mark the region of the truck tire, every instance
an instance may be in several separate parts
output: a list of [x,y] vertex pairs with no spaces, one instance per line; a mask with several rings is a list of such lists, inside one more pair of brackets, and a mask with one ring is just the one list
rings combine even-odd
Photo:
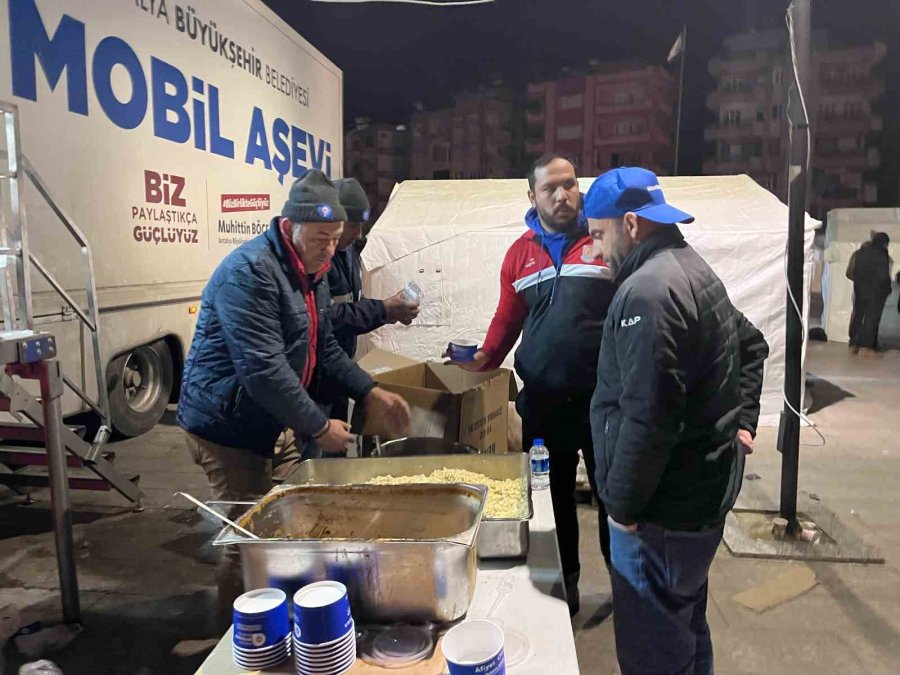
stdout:
[[172,392],[174,377],[171,352],[164,339],[141,346],[118,356],[110,362],[107,373],[110,413],[114,431],[125,437],[135,437],[152,429],[163,416]]

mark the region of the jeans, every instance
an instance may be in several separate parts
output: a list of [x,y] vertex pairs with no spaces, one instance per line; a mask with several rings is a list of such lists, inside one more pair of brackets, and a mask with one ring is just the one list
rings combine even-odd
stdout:
[[590,394],[566,395],[543,395],[525,389],[520,394],[515,405],[523,421],[523,447],[527,452],[535,438],[543,438],[550,453],[550,488],[563,573],[567,580],[573,580],[576,585],[580,571],[579,550],[579,529],[575,491],[579,449],[583,452],[591,489],[598,507],[598,537],[604,558],[609,564],[609,533],[604,506],[597,496],[593,444],[590,425]]
[[680,531],[668,530],[650,523],[642,523],[635,532],[625,531],[621,525],[611,522],[612,581],[616,646],[622,675],[713,675],[713,649],[706,617],[709,569],[723,534],[724,524],[700,531]]

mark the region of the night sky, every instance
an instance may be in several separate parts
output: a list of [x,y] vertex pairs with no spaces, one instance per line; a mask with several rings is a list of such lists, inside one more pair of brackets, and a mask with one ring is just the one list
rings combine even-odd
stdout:
[[[688,30],[683,127],[683,173],[700,173],[704,149],[703,128],[710,120],[704,99],[715,83],[707,71],[707,61],[720,52],[724,36],[746,31],[752,23],[759,29],[783,28],[787,0],[532,0],[503,0],[466,7],[429,7],[390,3],[340,4],[295,0],[264,0],[275,11],[344,71],[346,127],[359,115],[376,122],[407,123],[415,101],[422,101],[427,109],[449,106],[456,92],[501,77],[510,87],[557,76],[562,66],[582,67],[592,58],[617,61],[637,58],[663,65],[683,22]],[[888,44],[887,87],[884,114],[886,127],[882,153],[885,171],[896,177],[900,141],[900,3],[896,0],[812,0],[813,28],[828,28],[831,45],[853,45],[880,40]],[[896,199],[897,178],[892,180]],[[677,77],[677,61],[672,68]]]

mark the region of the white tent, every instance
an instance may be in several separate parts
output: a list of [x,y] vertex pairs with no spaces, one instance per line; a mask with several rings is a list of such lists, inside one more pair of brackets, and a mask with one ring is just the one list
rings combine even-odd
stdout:
[[[830,341],[847,343],[849,339],[848,331],[852,309],[852,283],[844,276],[851,254],[872,237],[870,232],[886,232],[892,240],[888,251],[895,262],[900,254],[900,208],[861,208],[856,209],[834,209],[827,214],[828,226],[826,230],[823,282],[823,326]],[[879,331],[879,344],[900,347],[900,315],[897,310],[898,292],[896,288],[886,303]]]
[[[399,324],[382,328],[363,339],[362,349],[376,347],[420,360],[437,360],[451,338],[484,339],[499,297],[499,269],[509,245],[524,232],[523,216],[528,207],[527,182],[523,179],[502,180],[407,181],[396,187],[392,199],[369,236],[363,254],[365,295],[382,299],[414,280],[423,289],[425,298],[419,319],[408,327]],[[788,216],[787,206],[747,176],[660,178],[667,200],[697,217],[695,223],[681,227],[689,242],[706,258],[724,282],[733,302],[764,333],[772,351],[766,369],[762,405],[762,424],[775,425],[781,408],[784,370],[786,303],[785,257]],[[819,223],[808,217],[806,227],[807,272],[804,299],[808,298],[811,271],[813,231]],[[586,191],[593,179],[580,179],[581,191]],[[512,368],[512,352],[504,365]]]

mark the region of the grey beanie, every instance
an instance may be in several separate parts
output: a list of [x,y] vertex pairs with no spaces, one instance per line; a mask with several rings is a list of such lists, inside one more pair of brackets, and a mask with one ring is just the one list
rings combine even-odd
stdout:
[[344,178],[336,181],[335,184],[339,190],[339,194],[340,202],[347,212],[348,220],[355,223],[364,223],[368,221],[370,214],[370,205],[366,193],[356,178]]
[[338,190],[334,183],[320,170],[309,169],[291,185],[288,198],[283,207],[281,215],[294,223],[311,222],[338,222],[347,220],[347,213],[341,205]]

